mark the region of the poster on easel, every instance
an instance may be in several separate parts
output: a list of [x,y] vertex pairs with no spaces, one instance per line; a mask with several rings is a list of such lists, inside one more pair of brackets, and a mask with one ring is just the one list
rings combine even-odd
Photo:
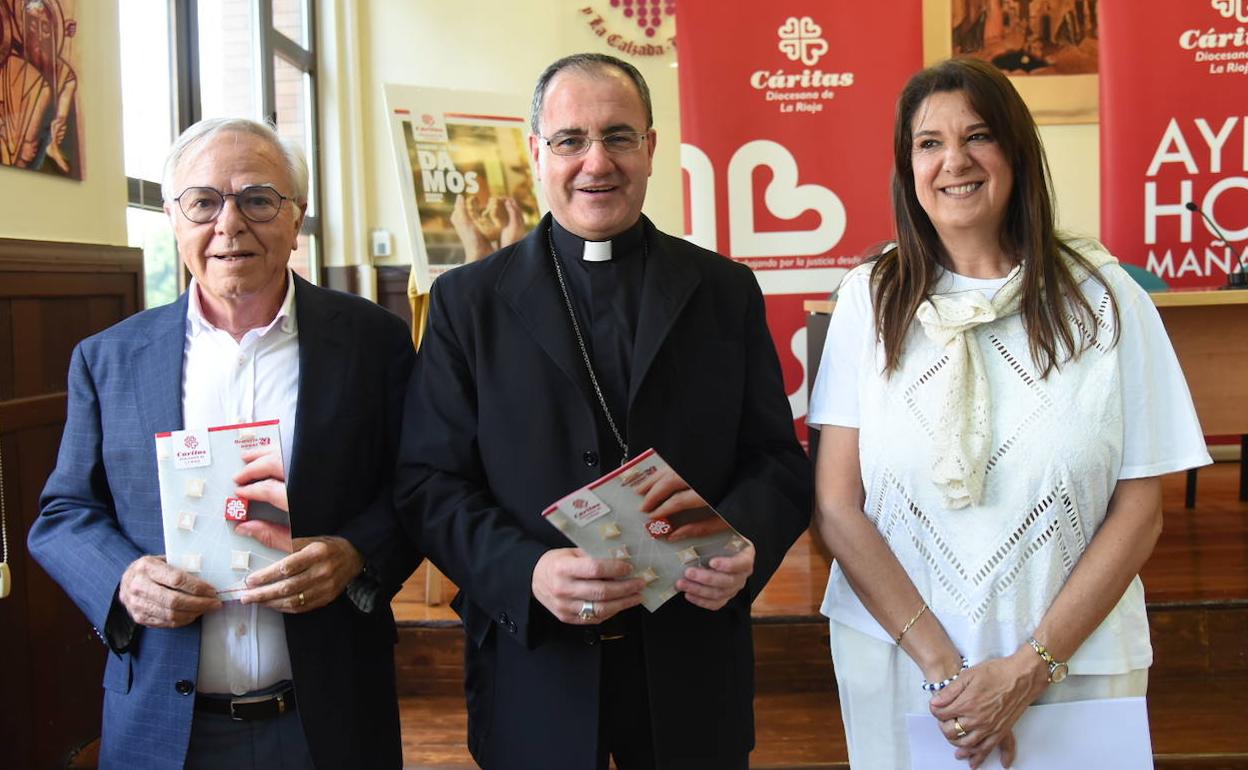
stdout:
[[446,271],[482,258],[522,238],[540,221],[543,210],[528,147],[527,97],[387,84],[384,89],[407,228],[412,246],[413,281],[418,290],[426,293],[434,278]]

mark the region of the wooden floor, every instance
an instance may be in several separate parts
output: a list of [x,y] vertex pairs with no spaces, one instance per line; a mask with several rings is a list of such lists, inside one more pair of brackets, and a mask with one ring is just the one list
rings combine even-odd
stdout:
[[[1248,504],[1237,500],[1239,463],[1221,463],[1201,471],[1196,509],[1183,508],[1184,477],[1178,474],[1164,479],[1164,532],[1142,574],[1148,599],[1157,661],[1150,675],[1150,725],[1158,768],[1248,768]],[[750,760],[756,769],[847,767],[843,732],[826,649],[826,628],[818,613],[828,570],[828,558],[805,535],[787,555],[780,569],[754,605],[759,686],[756,702],[757,747]],[[461,770],[474,767],[465,746],[466,718],[461,694],[452,687],[407,687],[400,691],[423,693],[400,698],[407,768]],[[454,614],[445,605],[429,607],[425,602],[426,581],[422,567],[393,604],[404,636],[424,646],[455,646],[455,655],[461,654]],[[788,655],[800,660],[801,672],[790,671]],[[455,677],[455,661],[441,663]],[[400,671],[405,671],[401,641]],[[447,601],[454,587],[444,586]]]

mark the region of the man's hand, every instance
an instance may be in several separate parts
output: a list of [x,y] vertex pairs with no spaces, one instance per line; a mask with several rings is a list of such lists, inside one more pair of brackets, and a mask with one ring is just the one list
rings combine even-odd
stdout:
[[[683,511],[706,508],[708,516],[677,525],[665,538],[670,542],[726,530],[728,526],[720,517],[711,513],[709,504],[675,471],[669,468],[651,476],[638,486],[636,491],[645,497],[639,509],[651,519],[671,516]],[[697,567],[688,568],[675,585],[676,589],[683,592],[690,603],[712,611],[719,610],[743,588],[753,571],[756,552],[752,544],[731,557],[717,557],[711,560],[707,568]]]
[[206,582],[167,564],[163,557],[147,555],[132,562],[124,572],[120,582],[119,599],[133,620],[140,625],[157,628],[175,628],[187,625],[205,613],[219,609],[223,604],[216,598],[216,589]]
[[242,604],[257,604],[286,613],[302,613],[327,605],[338,597],[363,569],[364,559],[351,543],[344,538],[335,535],[293,539],[294,552],[276,563],[253,573],[246,578],[248,589],[239,596]]
[[[562,623],[583,625],[599,623],[626,609],[640,604],[645,583],[639,578],[620,580],[632,573],[632,564],[625,560],[615,559],[596,560],[575,548],[561,548],[548,551],[539,559],[534,569],[532,580],[532,592],[535,598]],[[595,616],[589,620],[582,619],[579,614],[584,602],[594,602]]]
[[[242,604],[259,604],[282,612],[301,613],[321,607],[335,600],[364,568],[363,557],[348,540],[335,536],[326,536],[292,539],[289,528],[263,520],[252,520],[238,524],[234,533],[252,537],[268,547],[292,553],[279,561],[248,576],[246,580],[247,590],[240,594]],[[241,455],[246,465],[234,478],[238,495],[249,500],[266,502],[284,511],[289,511],[283,464],[274,448],[246,450]]]
[[751,544],[731,557],[714,557],[709,563],[709,568],[693,567],[686,569],[683,578],[677,580],[675,586],[677,590],[684,592],[687,601],[702,608],[714,611],[720,609],[743,589],[754,568],[755,547]]

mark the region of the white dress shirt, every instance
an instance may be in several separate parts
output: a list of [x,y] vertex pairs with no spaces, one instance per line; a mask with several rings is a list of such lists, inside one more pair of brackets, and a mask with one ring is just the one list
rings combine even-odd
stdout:
[[[226,331],[214,327],[203,315],[196,281],[190,281],[182,387],[184,424],[187,429],[278,419],[284,468],[289,472],[299,384],[298,332],[296,320],[293,279],[288,269],[286,297],[273,320],[265,327],[249,330],[238,342]],[[282,614],[275,610],[228,600],[221,610],[203,615],[198,684],[199,692],[244,694],[292,677]]]

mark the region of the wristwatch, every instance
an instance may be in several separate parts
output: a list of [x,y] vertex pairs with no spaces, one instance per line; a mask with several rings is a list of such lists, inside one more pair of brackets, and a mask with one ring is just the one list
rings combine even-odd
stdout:
[[1028,643],[1032,648],[1043,660],[1047,666],[1049,672],[1048,681],[1055,684],[1063,681],[1068,675],[1068,666],[1066,662],[1057,661],[1047,649],[1033,637],[1028,639]]

